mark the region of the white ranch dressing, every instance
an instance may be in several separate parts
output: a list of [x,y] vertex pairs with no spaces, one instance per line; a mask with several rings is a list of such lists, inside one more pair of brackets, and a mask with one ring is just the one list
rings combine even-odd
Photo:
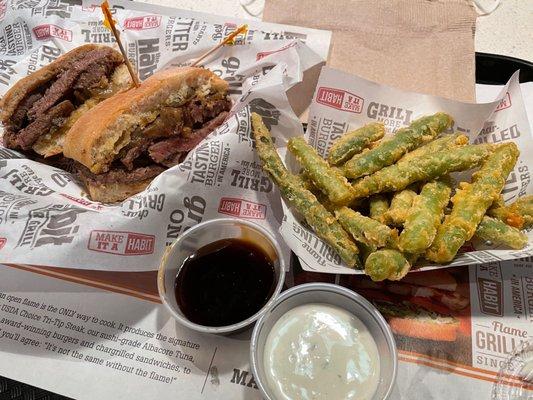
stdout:
[[366,400],[371,399],[378,385],[380,360],[376,344],[366,326],[356,317],[342,308],[325,304],[308,304],[291,309],[275,323],[266,340],[264,351],[264,367],[267,383],[277,400],[330,400],[341,399]]

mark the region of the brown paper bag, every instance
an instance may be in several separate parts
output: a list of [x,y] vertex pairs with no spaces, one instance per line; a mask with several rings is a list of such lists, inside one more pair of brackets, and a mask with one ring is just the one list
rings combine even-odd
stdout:
[[328,63],[332,67],[378,82],[407,90],[437,95],[457,100],[475,101],[475,62],[474,39],[476,12],[469,0],[337,0],[333,1],[315,0],[266,0],[263,19],[267,21],[324,29],[333,31],[332,41]]

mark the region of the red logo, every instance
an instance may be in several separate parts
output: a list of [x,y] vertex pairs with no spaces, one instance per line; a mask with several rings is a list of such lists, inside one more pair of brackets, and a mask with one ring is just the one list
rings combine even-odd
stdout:
[[4,247],[7,242],[7,238],[0,238],[0,250]]
[[317,96],[316,101],[321,104],[344,111],[355,113],[361,113],[363,108],[364,99],[352,93],[342,90],[324,87],[320,87],[317,92]]
[[0,0],[0,19],[1,21],[4,17],[6,13],[7,9],[7,1],[3,0]]
[[44,40],[48,39],[52,37],[58,38],[67,41],[72,41],[72,31],[64,29],[58,26],[48,24],[50,25],[40,25],[33,28],[33,32],[38,40]]
[[257,61],[270,55],[276,53],[281,52],[289,48],[296,46],[297,42],[293,42],[277,50],[264,52],[257,53],[256,60]]
[[82,11],[91,12],[95,12],[93,11],[97,8],[96,7],[95,5],[90,5],[88,6],[82,6]]
[[151,29],[159,27],[161,22],[161,16],[155,15],[150,15],[148,16],[138,17],[126,19],[124,23],[124,29],[135,30],[140,30]]
[[495,110],[495,112],[511,107],[512,104],[509,92],[508,91],[504,97],[503,97],[498,105]]
[[94,210],[99,210],[103,208],[104,207],[98,204],[95,204],[91,201],[82,198],[78,198],[64,193],[59,193],[61,196],[74,202],[78,204]]
[[88,250],[120,255],[142,255],[151,254],[154,252],[155,236],[131,232],[95,230],[91,232],[88,244]]
[[218,212],[220,213],[238,217],[254,219],[266,219],[266,205],[260,204],[245,200],[241,199],[231,198],[222,198],[219,205]]

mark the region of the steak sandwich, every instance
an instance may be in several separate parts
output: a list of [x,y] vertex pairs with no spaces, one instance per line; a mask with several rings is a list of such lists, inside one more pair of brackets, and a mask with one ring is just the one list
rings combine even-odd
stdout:
[[181,162],[189,151],[195,147],[210,133],[225,121],[232,104],[227,94],[228,84],[208,69],[186,67],[171,69],[154,74],[139,86],[106,99],[81,116],[73,125],[66,136],[64,146],[64,155],[77,161],[78,173],[93,200],[104,202],[117,202],[143,190],[162,171]]
[[88,44],[74,49],[43,68],[17,82],[5,95],[0,102],[0,119],[4,127],[3,144],[8,148],[30,152],[34,157],[38,155],[48,157],[61,154],[66,133],[81,115],[101,101],[131,86],[131,79],[120,53],[109,47],[101,45]]

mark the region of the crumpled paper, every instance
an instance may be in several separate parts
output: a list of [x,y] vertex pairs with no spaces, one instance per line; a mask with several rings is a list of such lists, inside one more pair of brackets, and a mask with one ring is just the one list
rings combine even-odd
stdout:
[[[481,104],[464,103],[434,96],[408,92],[382,85],[325,66],[322,71],[309,111],[309,118],[306,138],[317,150],[320,155],[325,156],[334,139],[347,132],[368,123],[383,122],[389,135],[408,124],[416,118],[440,111],[446,112],[453,116],[455,123],[451,130],[468,134],[471,143],[499,143],[513,140],[520,149],[521,155],[503,190],[505,202],[511,202],[524,195],[533,193],[533,186],[530,182],[533,165],[533,143],[517,73],[515,73],[493,102]],[[284,204],[285,216],[280,231],[287,244],[299,258],[304,270],[340,274],[355,274],[364,272],[346,267],[335,252],[319,238]],[[426,265],[420,269],[424,270],[461,265],[471,265],[522,258],[533,255],[533,232],[527,232],[531,243],[522,250],[512,250],[476,241],[467,243],[452,263],[444,265]],[[297,171],[295,162],[283,147],[287,164]],[[455,180],[469,180],[468,174],[462,173],[454,175]]]
[[[228,120],[190,153],[183,163],[162,173],[145,191],[119,204],[102,204],[89,200],[82,186],[72,174],[28,159],[20,153],[0,147],[0,262],[115,271],[139,271],[156,269],[166,246],[189,228],[204,220],[227,216],[245,218],[264,226],[276,235],[282,218],[279,194],[269,179],[263,173],[254,152],[250,129],[250,114],[253,110],[263,115],[275,134],[303,134],[302,126],[288,103],[286,91],[300,82],[305,71],[322,62],[327,52],[328,35],[320,35],[320,31],[303,28],[302,38],[313,44],[309,47],[293,35],[284,35],[281,25],[278,32],[251,29],[244,35],[238,35],[236,46],[225,46],[203,65],[229,82],[229,92],[234,104]],[[113,36],[102,24],[101,12],[98,8],[51,4],[19,9],[14,1],[0,23],[0,93],[4,94],[14,82],[53,60],[66,51],[88,42],[113,45]],[[122,30],[121,39],[142,80],[168,66],[185,64],[207,51],[238,26],[232,23],[204,22],[193,17],[182,18],[174,15],[150,13],[114,8],[114,16]]]

